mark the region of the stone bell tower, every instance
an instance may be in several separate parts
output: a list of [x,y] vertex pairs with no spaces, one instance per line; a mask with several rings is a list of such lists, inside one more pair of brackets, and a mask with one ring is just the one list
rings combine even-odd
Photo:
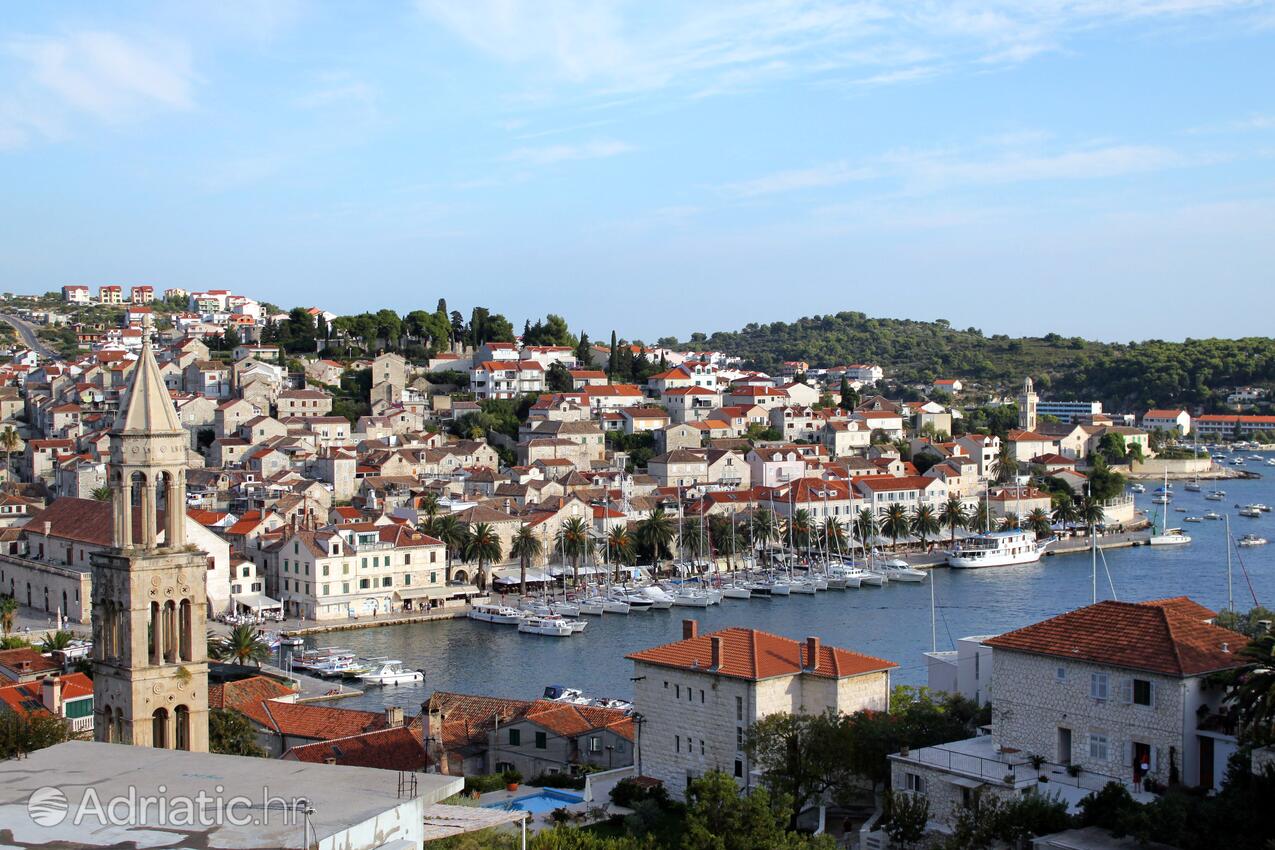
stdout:
[[93,657],[96,740],[202,752],[208,751],[208,692],[205,627],[206,613],[206,556],[185,542],[186,448],[188,441],[160,373],[150,344],[150,324],[147,320],[141,354],[110,435],[109,483],[112,491],[113,549],[92,555]]
[[1037,424],[1037,406],[1039,398],[1034,389],[1032,379],[1028,376],[1025,380],[1023,389],[1018,399],[1019,417],[1019,428],[1028,431],[1034,431]]

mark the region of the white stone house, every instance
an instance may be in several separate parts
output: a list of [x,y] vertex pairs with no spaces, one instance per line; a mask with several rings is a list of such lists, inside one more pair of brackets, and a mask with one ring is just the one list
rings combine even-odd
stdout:
[[803,712],[814,715],[829,709],[844,713],[888,709],[890,671],[896,663],[825,645],[815,636],[803,642],[748,628],[730,628],[700,637],[696,621],[684,620],[682,640],[627,655],[634,663],[634,706],[643,719],[639,740],[641,774],[661,780],[671,796],[681,800],[690,781],[714,769],[733,777],[741,787],[751,787],[756,777],[743,748],[749,727],[771,714]]
[[990,691],[993,713],[991,735],[891,755],[893,788],[928,796],[933,820],[950,822],[958,808],[984,792],[1004,796],[1039,791],[1059,795],[1073,807],[1087,794],[1114,780],[1144,799],[1148,786],[1174,781],[1213,790],[1224,778],[1227,759],[1237,749],[1231,720],[1224,712],[1225,691],[1209,682],[1210,675],[1243,664],[1235,654],[1248,638],[1212,624],[1213,612],[1184,597],[1140,603],[1105,601],[981,641],[992,649]]

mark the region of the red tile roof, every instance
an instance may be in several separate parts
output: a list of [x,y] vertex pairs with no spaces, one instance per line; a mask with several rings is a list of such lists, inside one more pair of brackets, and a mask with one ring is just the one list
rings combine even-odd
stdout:
[[1207,623],[1215,614],[1184,596],[1168,599],[1139,603],[1104,601],[984,641],[997,650],[1010,650],[1065,658],[1179,677],[1188,677],[1239,666],[1245,663],[1235,654],[1248,640],[1244,635]]
[[209,708],[238,709],[245,705],[258,705],[265,700],[275,700],[291,696],[295,693],[290,687],[267,676],[257,675],[236,681],[210,684],[208,698]]
[[335,708],[325,706],[280,702],[268,699],[260,701],[242,703],[237,709],[258,724],[286,736],[308,738],[316,740],[330,740],[386,728],[387,722],[384,713]]
[[328,763],[330,759],[334,764],[402,771],[422,771],[430,764],[421,735],[420,725],[415,723],[410,726],[403,726],[293,747],[282,757],[310,763]]
[[[899,666],[893,662],[834,647],[820,646],[816,665],[810,670],[806,643],[749,628],[734,627],[626,655],[627,659],[669,667],[710,672],[732,677],[753,680],[805,673],[828,678],[840,678],[887,670]],[[722,662],[720,668],[712,671],[712,641],[714,637],[722,639]]]
[[[27,715],[34,711],[47,712],[42,702],[42,681],[17,683],[0,687],[0,702],[8,709],[17,714]],[[89,696],[93,695],[93,683],[84,673],[73,673],[61,676],[63,701]]]

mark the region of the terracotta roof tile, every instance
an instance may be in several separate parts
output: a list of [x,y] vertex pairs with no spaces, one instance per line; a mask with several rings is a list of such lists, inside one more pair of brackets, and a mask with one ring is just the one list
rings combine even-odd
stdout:
[[[711,672],[742,679],[755,680],[806,673],[824,677],[839,678],[886,670],[899,666],[893,662],[835,647],[819,646],[817,665],[808,670],[807,643],[752,629],[735,627],[629,654],[628,659],[670,667]],[[719,669],[712,671],[712,641],[713,637],[722,638],[722,662]]]

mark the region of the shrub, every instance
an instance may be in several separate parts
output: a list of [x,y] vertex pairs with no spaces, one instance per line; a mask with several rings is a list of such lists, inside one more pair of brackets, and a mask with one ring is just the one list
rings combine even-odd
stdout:
[[636,808],[637,804],[646,800],[650,800],[662,806],[668,803],[668,793],[662,785],[647,785],[631,779],[625,779],[616,784],[610,794],[613,804],[627,808]]
[[542,773],[534,777],[525,784],[532,786],[565,789],[583,790],[585,783],[585,775],[579,775],[575,776],[560,772],[558,773]]
[[486,793],[503,789],[507,783],[503,774],[485,774],[481,775],[466,776],[464,789],[465,793]]

